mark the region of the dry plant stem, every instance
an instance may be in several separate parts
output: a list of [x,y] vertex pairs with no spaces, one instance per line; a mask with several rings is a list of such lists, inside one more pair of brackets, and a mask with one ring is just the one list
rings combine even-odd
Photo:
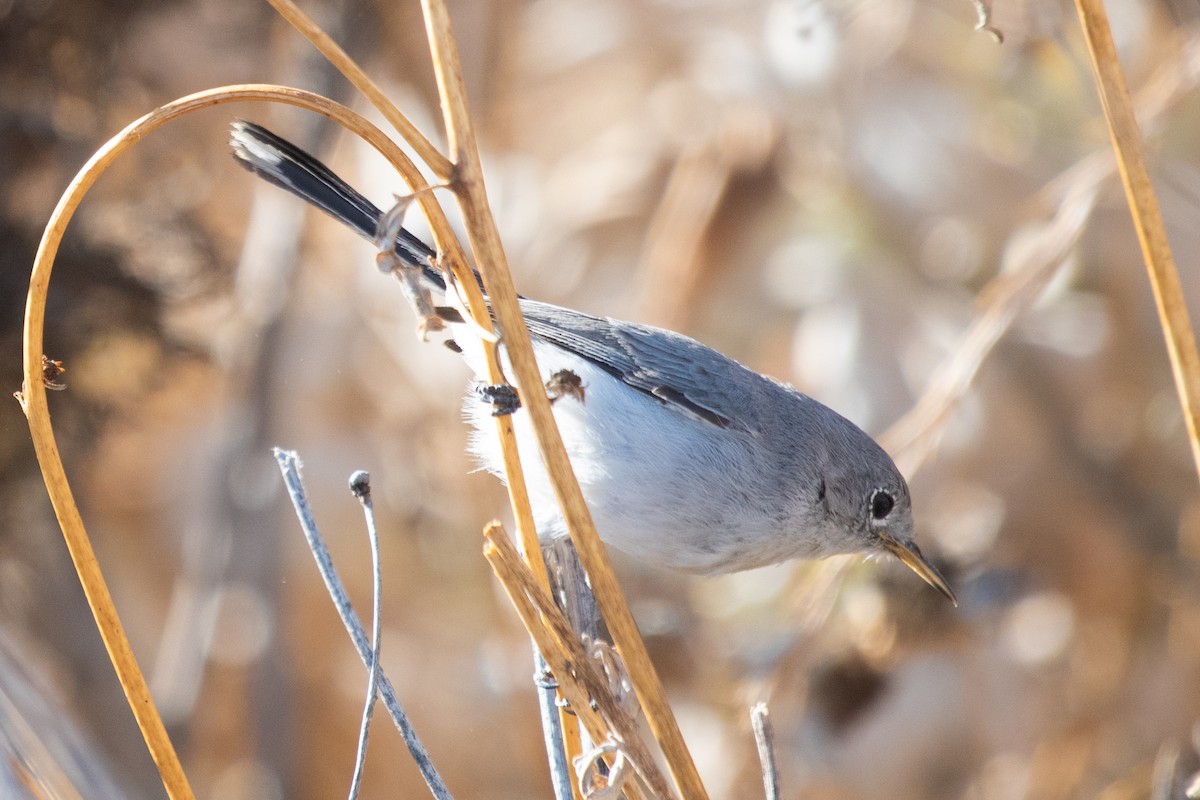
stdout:
[[452,164],[419,131],[397,108],[347,53],[307,15],[290,0],[268,0],[278,13],[313,44],[316,49],[327,59],[375,106],[410,145],[420,159],[426,163],[440,181],[449,181],[452,176]]
[[[523,557],[541,586],[549,592],[550,580],[543,557],[524,478],[511,416],[496,417],[497,433],[500,438],[510,504],[514,514]],[[566,702],[556,703],[553,689],[549,694],[539,685],[539,703],[551,774],[554,781],[554,791],[564,800],[568,797],[579,799],[577,782],[570,780],[569,766],[580,751],[580,730],[577,716],[571,712]],[[489,369],[496,374],[489,376],[496,384],[501,377],[494,351],[489,354]],[[535,641],[535,675],[540,674],[545,664],[544,658],[538,655]],[[557,694],[558,699],[565,700],[565,696]]]
[[1084,32],[1120,173],[1147,268],[1163,331],[1196,467],[1200,474],[1200,358],[1176,266],[1170,249],[1157,200],[1147,169],[1138,126],[1130,96],[1118,58],[1102,0],[1076,0],[1076,6]]
[[[607,730],[605,722],[596,709],[591,707],[587,690],[572,671],[571,661],[560,642],[556,642],[543,625],[535,605],[522,593],[517,581],[509,576],[514,567],[512,562],[497,563],[496,550],[491,544],[485,546],[484,553],[507,592],[513,605],[534,642],[538,652],[546,662],[549,669],[556,677],[558,689],[571,705],[583,709],[578,714],[582,725],[591,735],[606,736]],[[574,783],[568,770],[566,779],[573,785],[566,790],[568,798],[574,794]],[[557,796],[563,796],[560,787],[556,784],[555,788]]]
[[568,530],[578,550],[615,643],[624,659],[649,725],[659,743],[681,794],[694,800],[708,797],[667,700],[663,689],[596,531],[556,426],[546,393],[534,390],[542,383],[494,219],[490,212],[458,58],[447,10],[441,0],[422,0],[447,131],[451,160],[456,166],[455,192],[461,206],[470,244],[481,272],[518,386],[525,389],[521,398],[530,418]]
[[779,800],[778,770],[775,757],[773,728],[770,722],[768,710],[766,704],[761,702],[752,706],[750,714],[754,735],[762,769],[766,800]]
[[[561,701],[557,710],[558,716],[558,727],[561,732],[563,762],[568,765],[574,763],[574,759],[582,753],[582,740],[584,733],[581,729],[577,715],[573,713],[566,701],[565,696],[560,696]],[[576,800],[583,800],[577,785],[573,782],[572,787]]]
[[[295,453],[276,448],[273,452],[280,467],[288,493],[319,571],[337,610],[364,665],[370,668],[372,663],[372,648],[362,624],[352,606],[317,526],[299,474],[299,459]],[[452,796],[408,719],[386,674],[378,668],[378,693],[436,800],[449,800]]]
[[[573,544],[569,537],[555,538],[542,548],[543,559],[551,577],[550,592],[576,632],[596,639],[607,638],[608,634],[602,630],[602,619],[593,594],[586,581],[586,575],[580,563]],[[567,747],[566,757],[569,763],[575,763],[575,759],[591,748],[593,743],[585,743],[575,716],[564,707],[560,715]]]
[[[516,522],[523,557],[541,586],[548,591],[550,584],[548,572],[542,554],[518,451],[511,416],[496,417],[497,433],[500,438],[510,503]],[[565,703],[558,704],[539,686],[539,701],[551,772],[556,793],[560,794],[565,787],[568,792],[567,797],[574,796],[579,800],[576,783],[570,780],[569,765],[580,750],[580,735],[578,717],[572,713]],[[495,384],[503,380],[493,349],[488,358],[491,379]],[[544,659],[535,655],[535,674],[542,670]],[[561,778],[565,775],[568,779],[564,788]]]
[[[369,80],[332,40],[288,0],[269,0],[281,14],[322,51],[347,78],[361,88],[358,77],[372,87],[372,91],[363,90],[372,104],[394,124],[405,139],[424,158],[440,179],[451,183],[459,174],[458,167],[435,150],[436,164],[424,150],[431,147],[402,113]],[[538,544],[538,539],[521,466],[511,419],[506,416],[496,417],[497,432],[501,444],[508,491],[523,548],[527,559],[544,586],[550,586]],[[442,238],[435,233],[435,241],[444,265],[453,275],[455,289],[460,292],[470,318],[480,330],[491,331],[493,324],[483,294],[458,242],[446,223]],[[485,350],[489,381],[493,384],[507,383],[500,366],[494,342],[481,337],[481,343]],[[449,132],[452,146],[454,141],[452,127]]]
[[[361,90],[375,107],[385,116],[438,177],[445,182],[451,180],[454,170],[450,161],[433,147],[345,52],[306,15],[289,0],[270,0],[278,12],[316,47],[350,82]],[[510,500],[526,559],[543,585],[549,587],[548,578],[538,545],[538,539],[524,481],[511,419],[499,416],[496,421]],[[439,239],[444,264],[454,276],[468,315],[481,329],[491,330],[490,315],[473,275],[467,269],[464,256],[454,238]],[[568,757],[578,752],[578,725],[575,718],[564,709],[559,714],[559,732],[548,731],[548,735],[564,741]],[[486,351],[490,383],[497,384],[506,382],[495,353],[495,344],[483,337],[482,344]],[[550,754],[553,763],[559,761],[559,754]]]
[[653,798],[673,797],[665,778],[659,774],[652,755],[638,735],[635,723],[608,690],[608,682],[596,662],[586,654],[577,636],[550,596],[538,583],[533,574],[523,562],[501,527],[495,522],[484,531],[486,541],[484,553],[530,634],[534,639],[587,732],[597,743],[607,740],[610,732],[627,755]]
[[[548,590],[550,585],[547,569],[541,553],[540,544],[532,512],[518,451],[511,416],[496,417],[497,431],[503,446],[503,454],[508,493],[516,521],[523,556],[542,586]],[[503,377],[498,368],[498,362],[493,353],[489,360],[491,368],[496,370],[496,375],[489,377],[499,383]]]
[[[95,181],[119,156],[145,136],[175,118],[198,110],[229,102],[253,100],[280,102],[310,109],[329,117],[363,137],[387,158],[415,192],[425,187],[424,179],[408,157],[378,129],[353,112],[328,98],[301,90],[268,85],[242,85],[207,90],[175,100],[133,122],[97,150],[68,186],[46,226],[32,271],[26,309],[23,348],[25,374],[23,404],[46,486],[86,597],[115,670],[168,793],[172,798],[189,798],[193,796],[128,643],[92,549],[67,480],[55,442],[41,376],[45,304],[53,262],[70,219]],[[459,275],[470,275],[446,217],[432,194],[425,192],[418,198],[432,228],[436,244],[447,253],[447,260]]]

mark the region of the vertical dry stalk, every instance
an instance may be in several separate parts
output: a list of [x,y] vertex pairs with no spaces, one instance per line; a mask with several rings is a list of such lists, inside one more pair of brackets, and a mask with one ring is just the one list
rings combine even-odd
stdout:
[[488,202],[459,61],[447,10],[441,0],[422,0],[456,180],[453,185],[466,223],[466,228],[518,385],[525,389],[521,397],[532,424],[567,527],[578,550],[617,648],[622,654],[648,722],[661,747],[677,785],[683,796],[699,800],[707,795],[631,613],[619,587],[607,555],[599,539],[551,413],[549,400],[545,393],[533,390],[542,383],[501,242]]
[[1076,6],[1085,36],[1120,173],[1147,268],[1197,469],[1200,473],[1200,360],[1176,265],[1172,256],[1155,193],[1147,171],[1140,133],[1129,92],[1118,58],[1102,0],[1076,0]]

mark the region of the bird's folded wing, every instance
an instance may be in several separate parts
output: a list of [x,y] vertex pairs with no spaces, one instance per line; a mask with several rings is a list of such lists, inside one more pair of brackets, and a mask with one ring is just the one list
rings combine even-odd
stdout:
[[584,358],[628,385],[689,416],[723,428],[745,428],[739,409],[744,409],[752,386],[765,379],[733,360],[685,336],[658,328],[599,318],[551,305],[525,300],[522,309],[532,335]]

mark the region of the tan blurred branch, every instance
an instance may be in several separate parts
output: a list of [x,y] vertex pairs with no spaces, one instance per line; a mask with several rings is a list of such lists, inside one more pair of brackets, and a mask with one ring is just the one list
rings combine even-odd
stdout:
[[968,390],[987,356],[1019,315],[1035,301],[1078,243],[1095,204],[1104,174],[1085,173],[1062,200],[1053,218],[1046,222],[1029,225],[1010,246],[1003,272],[980,292],[981,309],[954,353],[935,373],[923,395],[915,406],[880,437],[882,445],[893,453],[902,471],[910,475],[918,469],[937,446],[946,421]]
[[[893,453],[902,470],[909,475],[918,470],[937,447],[944,424],[969,389],[988,354],[1021,313],[1033,303],[1078,242],[1100,192],[1117,167],[1111,152],[1103,149],[1084,158],[1049,183],[1039,196],[1040,204],[1056,206],[1051,218],[1027,226],[1009,248],[1001,273],[979,292],[980,311],[950,358],[939,367],[916,405],[880,437],[882,444]],[[1139,92],[1136,105],[1142,127],[1156,135],[1163,127],[1165,117],[1200,81],[1200,36],[1191,36],[1169,53],[1165,63]]]

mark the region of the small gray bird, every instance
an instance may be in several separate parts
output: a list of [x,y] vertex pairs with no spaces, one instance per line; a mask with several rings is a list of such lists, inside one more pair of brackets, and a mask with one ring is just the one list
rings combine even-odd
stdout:
[[[891,459],[873,439],[844,417],[794,388],[761,375],[686,336],[653,327],[597,317],[553,305],[521,299],[538,362],[549,385],[568,384],[553,407],[562,438],[601,537],[607,543],[653,565],[710,575],[745,570],[797,558],[816,558],[845,553],[891,553],[953,602],[954,594],[941,574],[923,557],[914,540],[909,487]],[[236,121],[232,130],[233,154],[244,167],[313,204],[374,242],[383,212],[310,155],[254,123]],[[518,409],[513,419],[534,513],[543,537],[566,534],[529,422]],[[504,478],[500,450],[490,419],[497,407],[476,397],[466,403],[466,415],[476,428],[471,449],[487,469]],[[430,289],[445,292],[444,278],[432,266],[436,253],[416,236],[399,227],[395,242],[396,256],[408,266],[421,268]],[[463,355],[482,378],[481,352],[468,344]]]

